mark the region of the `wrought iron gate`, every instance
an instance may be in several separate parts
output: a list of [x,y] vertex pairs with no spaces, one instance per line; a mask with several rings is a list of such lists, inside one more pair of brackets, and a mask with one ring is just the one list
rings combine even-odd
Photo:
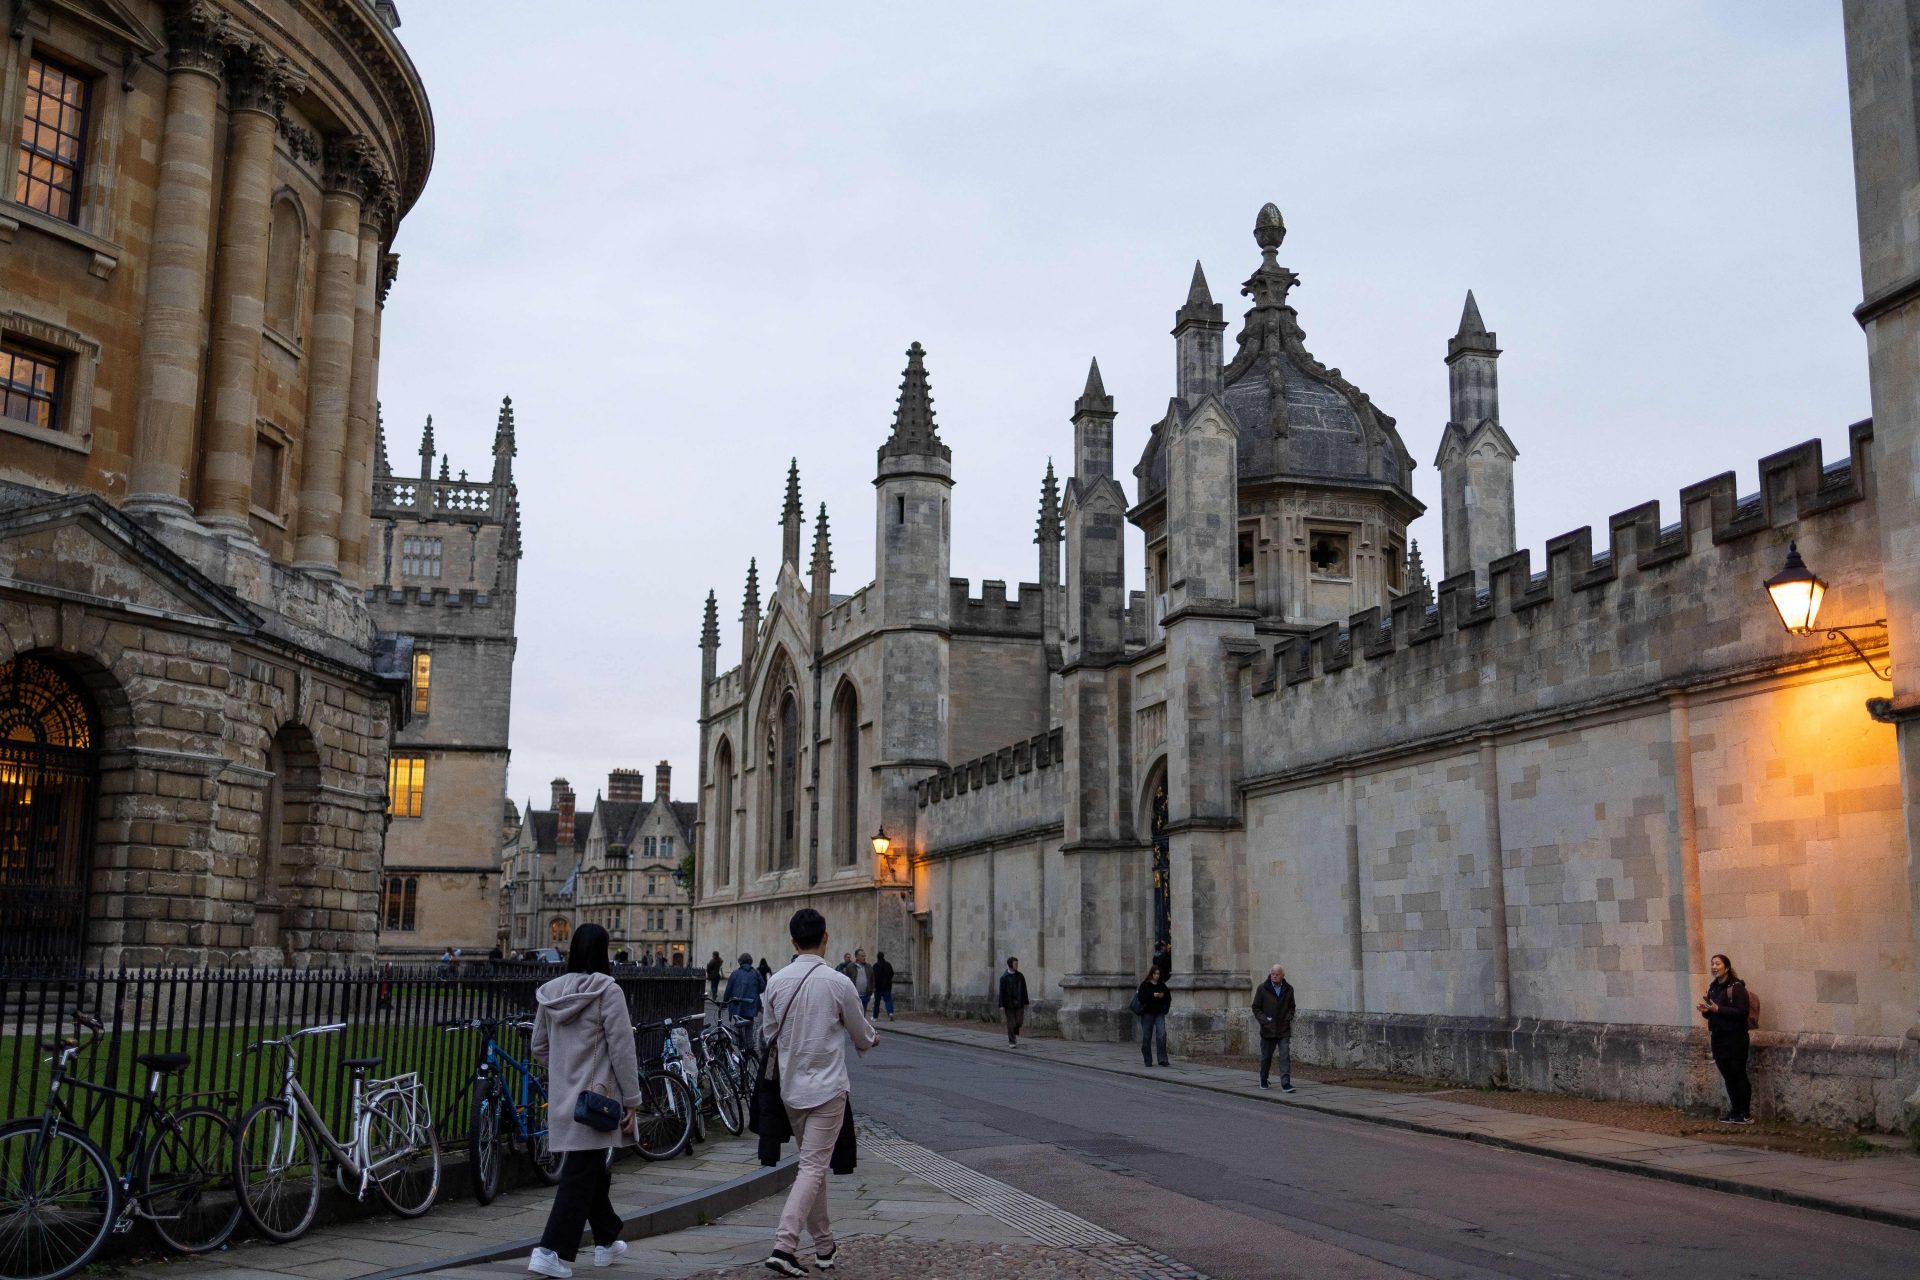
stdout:
[[80,688],[58,665],[35,657],[21,657],[0,666],[0,923],[0,964],[16,967],[24,964],[78,967],[84,946],[94,821],[97,740],[92,713]]

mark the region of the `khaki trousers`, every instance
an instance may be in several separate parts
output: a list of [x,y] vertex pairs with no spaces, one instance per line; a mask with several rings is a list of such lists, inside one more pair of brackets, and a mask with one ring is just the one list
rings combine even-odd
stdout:
[[799,1147],[799,1167],[776,1230],[775,1249],[791,1254],[797,1252],[802,1229],[810,1235],[816,1255],[835,1249],[827,1209],[826,1178],[833,1150],[841,1128],[847,1104],[846,1093],[813,1108],[786,1110]]

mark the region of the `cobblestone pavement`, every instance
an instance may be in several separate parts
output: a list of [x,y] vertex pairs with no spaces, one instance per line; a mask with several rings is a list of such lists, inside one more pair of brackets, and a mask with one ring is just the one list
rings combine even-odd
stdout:
[[[1044,1280],[1207,1280],[1200,1272],[904,1140],[881,1124],[862,1118],[860,1166],[853,1175],[829,1178],[828,1191],[835,1236],[842,1243],[835,1273],[870,1280],[936,1276],[944,1280]],[[785,1197],[783,1192],[722,1217],[715,1223],[636,1242],[617,1268],[596,1272],[583,1253],[576,1273],[657,1277],[661,1280],[767,1274],[763,1265]],[[501,1280],[526,1276],[524,1259],[431,1271],[436,1280]]]
[[[480,1206],[469,1196],[462,1166],[453,1169],[437,1206],[420,1219],[404,1220],[381,1213],[320,1226],[299,1241],[284,1245],[248,1239],[218,1253],[198,1258],[159,1258],[122,1268],[116,1273],[127,1280],[349,1280],[411,1265],[423,1264],[538,1235],[544,1227],[554,1192],[536,1184],[500,1194],[491,1206]],[[722,1132],[718,1138],[695,1148],[699,1156],[655,1163],[633,1159],[616,1162],[613,1195],[614,1207],[626,1215],[736,1178],[759,1169],[752,1138],[727,1138]],[[523,1261],[516,1274],[525,1275]]]
[[1920,1228],[1920,1155],[1895,1151],[1844,1163],[1503,1110],[1422,1094],[1403,1094],[1297,1080],[1294,1095],[1259,1088],[1255,1071],[1177,1061],[1169,1068],[1148,1068],[1139,1063],[1136,1045],[1025,1038],[1011,1050],[1002,1031],[985,1023],[977,1030],[945,1023],[916,1023],[902,1019],[887,1028],[900,1034],[1167,1083],[1457,1138],[1760,1198]]

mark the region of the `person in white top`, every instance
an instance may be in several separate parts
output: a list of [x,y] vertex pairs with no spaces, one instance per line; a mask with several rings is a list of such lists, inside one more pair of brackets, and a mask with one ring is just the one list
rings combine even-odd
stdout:
[[787,1276],[807,1275],[796,1256],[802,1229],[812,1238],[816,1267],[831,1270],[836,1250],[827,1210],[825,1174],[846,1113],[850,1086],[845,1055],[848,1039],[862,1055],[877,1043],[877,1033],[863,1011],[854,983],[823,960],[829,940],[823,916],[809,907],[794,914],[788,926],[796,958],[772,977],[763,996],[762,1037],[776,1046],[783,1102],[799,1147],[799,1171],[786,1202],[776,1233],[775,1247],[765,1264],[768,1270]]

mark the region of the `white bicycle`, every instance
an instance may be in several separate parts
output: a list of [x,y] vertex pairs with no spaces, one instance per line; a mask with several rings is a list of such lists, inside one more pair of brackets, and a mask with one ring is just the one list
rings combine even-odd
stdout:
[[366,1074],[382,1065],[379,1058],[346,1059],[340,1064],[351,1072],[350,1132],[344,1143],[334,1134],[300,1083],[295,1042],[303,1037],[343,1032],[346,1023],[297,1030],[285,1037],[249,1044],[243,1052],[280,1047],[285,1055],[282,1096],[259,1101],[243,1118],[236,1135],[235,1172],[245,1217],[265,1236],[280,1243],[297,1239],[312,1226],[318,1209],[322,1155],[316,1137],[333,1163],[336,1180],[344,1192],[363,1200],[371,1187],[394,1213],[408,1218],[424,1214],[436,1200],[441,1174],[441,1146],[433,1126],[427,1092],[415,1073],[369,1080]]

